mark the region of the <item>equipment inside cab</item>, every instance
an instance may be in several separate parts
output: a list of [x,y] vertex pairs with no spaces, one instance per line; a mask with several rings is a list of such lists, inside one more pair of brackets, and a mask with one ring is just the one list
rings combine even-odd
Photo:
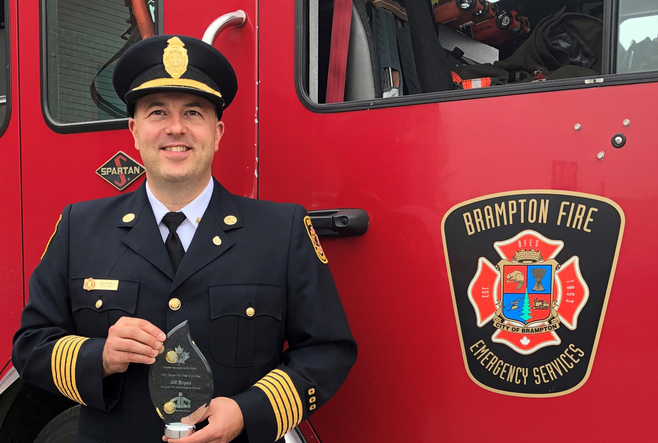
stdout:
[[[613,2],[578,0],[336,0],[314,4],[317,0],[310,0],[308,19],[309,58],[307,84],[311,101],[325,103],[395,97],[414,94],[581,77],[592,77],[618,72],[633,72],[658,69],[658,33],[655,21],[658,16],[658,7],[649,0],[636,1],[616,0],[616,16],[611,21],[618,39],[617,47],[604,54],[604,33],[606,10]],[[616,70],[605,69],[604,62],[615,59]]]

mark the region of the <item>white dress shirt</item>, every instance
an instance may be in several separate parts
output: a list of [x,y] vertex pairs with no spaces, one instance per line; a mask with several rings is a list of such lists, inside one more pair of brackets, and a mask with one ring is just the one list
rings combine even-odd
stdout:
[[[176,230],[185,251],[187,251],[202,217],[208,206],[213,192],[214,184],[212,177],[203,191],[191,202],[179,211],[184,213],[186,218]],[[146,187],[147,196],[150,203],[164,243],[169,233],[169,230],[162,220],[165,215],[170,212],[168,208],[154,196],[147,182]]]

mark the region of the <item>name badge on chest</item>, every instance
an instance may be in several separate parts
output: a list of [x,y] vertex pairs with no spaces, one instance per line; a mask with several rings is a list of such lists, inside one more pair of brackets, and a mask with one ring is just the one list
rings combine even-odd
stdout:
[[99,290],[118,291],[119,280],[100,279],[88,278],[83,281],[83,289],[87,291]]

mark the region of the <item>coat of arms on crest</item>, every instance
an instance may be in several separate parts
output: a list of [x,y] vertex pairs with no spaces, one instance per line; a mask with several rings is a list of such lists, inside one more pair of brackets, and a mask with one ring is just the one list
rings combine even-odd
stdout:
[[[554,259],[564,246],[563,242],[551,240],[532,230],[526,230],[510,239],[493,243],[501,259],[494,265],[482,256],[478,261],[478,269],[469,286],[468,297],[476,314],[478,328],[491,321],[496,331],[491,335],[492,342],[505,344],[520,354],[530,354],[546,346],[559,345],[561,341],[557,330],[562,326],[575,331],[579,314],[587,302],[589,295],[589,289],[580,272],[578,256],[572,256],[562,266]],[[487,297],[482,297],[482,287],[486,293]]]
[[484,388],[502,394],[535,397],[563,395],[576,390],[585,383],[591,371],[612,283],[624,227],[624,213],[614,201],[598,196],[564,191],[538,190],[534,191],[516,191],[477,198],[454,206],[445,214],[442,226],[445,254],[462,351],[467,373],[475,383]]

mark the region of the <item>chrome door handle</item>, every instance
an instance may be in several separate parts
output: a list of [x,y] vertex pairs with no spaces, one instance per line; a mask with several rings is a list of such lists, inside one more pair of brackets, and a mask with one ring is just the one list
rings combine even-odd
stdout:
[[214,20],[208,27],[204,33],[202,40],[208,44],[213,45],[215,39],[222,31],[230,27],[241,27],[246,21],[247,15],[242,9],[223,15]]

